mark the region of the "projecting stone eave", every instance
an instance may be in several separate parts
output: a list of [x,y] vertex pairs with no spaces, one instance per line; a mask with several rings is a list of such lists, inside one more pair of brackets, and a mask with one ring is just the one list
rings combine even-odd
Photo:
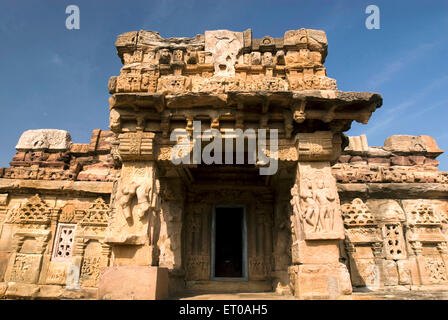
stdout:
[[289,109],[293,112],[303,110],[305,119],[318,119],[327,123],[336,120],[355,121],[366,124],[374,111],[382,105],[382,97],[379,93],[359,92],[346,92],[334,90],[306,90],[300,91],[230,91],[223,93],[195,92],[186,92],[173,94],[153,93],[115,93],[110,98],[110,110],[117,108],[135,110],[139,109],[154,110],[161,113],[165,110],[201,108],[220,109],[225,108],[229,109],[242,110],[247,106],[260,106],[260,113],[269,113],[282,108]]

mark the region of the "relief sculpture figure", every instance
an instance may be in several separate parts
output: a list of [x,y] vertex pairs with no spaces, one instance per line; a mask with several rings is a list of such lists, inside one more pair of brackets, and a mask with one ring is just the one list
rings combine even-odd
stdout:
[[334,228],[335,211],[334,206],[336,198],[330,187],[329,189],[325,184],[324,179],[320,178],[313,182],[308,180],[304,181],[300,181],[300,189],[296,184],[291,191],[293,197],[291,201],[294,209],[296,224],[303,226],[303,231],[306,233],[318,233],[331,232]]
[[120,204],[123,210],[124,215],[127,220],[132,220],[132,211],[131,207],[133,199],[137,197],[136,213],[139,218],[142,219],[151,206],[148,199],[148,195],[151,189],[150,184],[138,184],[132,181],[130,184],[123,186],[122,190],[122,196],[120,200]]

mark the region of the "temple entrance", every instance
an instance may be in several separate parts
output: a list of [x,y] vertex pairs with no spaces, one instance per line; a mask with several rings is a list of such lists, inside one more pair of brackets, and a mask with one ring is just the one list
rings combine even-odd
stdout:
[[212,280],[247,280],[247,233],[245,208],[242,206],[215,206],[212,219],[212,231],[211,276]]

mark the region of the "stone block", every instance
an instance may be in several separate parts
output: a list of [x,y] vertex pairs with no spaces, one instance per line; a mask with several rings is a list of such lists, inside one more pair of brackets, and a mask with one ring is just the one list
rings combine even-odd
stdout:
[[350,136],[349,139],[349,144],[346,148],[345,151],[359,152],[367,152],[368,150],[368,144],[366,135],[361,135],[359,136]]
[[38,285],[34,284],[27,284],[23,283],[9,282],[8,285],[5,295],[8,298],[36,298],[38,294],[40,289]]
[[412,284],[411,273],[409,263],[409,261],[405,260],[398,260],[397,263],[399,280],[399,284],[402,285],[408,285]]
[[419,152],[422,153],[428,153],[436,155],[443,153],[443,150],[439,149],[436,142],[432,137],[424,135],[415,136],[405,135],[394,135],[387,138],[384,144],[385,149],[396,152],[413,153]]
[[69,149],[71,144],[71,137],[69,133],[64,130],[50,129],[40,129],[38,130],[28,130],[23,133],[20,138],[16,147],[17,151],[38,150],[55,150],[64,151]]
[[353,252],[353,257],[355,260],[360,259],[373,259],[374,257],[373,253],[372,248],[371,246],[357,246],[355,252]]
[[350,262],[350,266],[351,278],[353,286],[360,287],[366,287],[370,289],[377,289],[380,285],[379,279],[380,279],[379,271],[378,267],[373,259],[359,259],[353,260],[353,258]]
[[312,241],[298,241],[295,245],[297,248],[297,254],[293,254],[293,264],[334,264],[339,262],[339,249],[337,244],[338,240],[314,240]]
[[411,163],[411,165],[423,165],[425,161],[425,157],[423,156],[409,156],[408,158]]
[[62,297],[63,289],[61,286],[55,285],[41,285],[38,294],[37,292],[37,297],[43,299],[61,299]]
[[342,295],[347,295],[351,294],[352,290],[349,273],[345,265],[340,263],[332,265],[326,265],[322,264],[318,265],[314,264],[310,264],[295,266],[291,266],[288,271],[289,271],[295,296],[305,299],[335,299]]
[[364,158],[363,158],[360,156],[353,156],[350,161],[350,163],[367,163]]
[[7,267],[8,263],[9,253],[4,252],[0,252],[0,282],[4,281],[4,277]]
[[166,299],[168,296],[168,269],[148,266],[120,266],[118,267],[110,267],[102,269],[98,289],[98,298],[107,300],[111,299],[128,300],[153,300]]
[[408,157],[402,156],[395,156],[390,158],[392,165],[403,166],[410,166],[411,164],[411,163]]
[[368,164],[377,165],[390,165],[390,159],[386,158],[383,158],[376,157],[372,158],[368,158]]
[[98,295],[98,289],[96,288],[81,288],[83,289],[70,290],[66,289],[62,291],[62,298],[65,299],[97,299]]
[[427,158],[425,158],[424,165],[435,167],[438,167],[439,163],[439,161],[435,159]]
[[392,260],[384,260],[383,265],[383,270],[384,274],[382,278],[383,278],[383,284],[386,286],[391,286],[398,285],[399,283],[399,276],[396,262]]
[[348,163],[350,161],[351,157],[350,155],[341,155],[338,160],[339,163]]
[[0,299],[4,298],[5,296],[6,291],[8,286],[6,282],[0,282]]

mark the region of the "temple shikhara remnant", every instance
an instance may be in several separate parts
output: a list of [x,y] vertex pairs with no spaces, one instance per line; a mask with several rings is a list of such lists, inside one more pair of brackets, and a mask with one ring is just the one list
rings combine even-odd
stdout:
[[[354,121],[366,124],[375,110],[382,105],[382,97],[376,93],[338,91],[336,80],[328,77],[324,64],[327,53],[327,40],[324,31],[304,29],[286,31],[283,37],[255,39],[249,29],[243,32],[216,30],[191,38],[163,38],[156,32],[147,31],[129,32],[119,35],[115,45],[123,66],[119,74],[108,81],[110,131],[94,130],[89,144],[72,143],[70,134],[63,130],[29,130],[22,134],[9,168],[0,168],[0,297],[15,298],[161,299],[194,292],[274,292],[280,296],[295,296],[299,298],[339,298],[363,287],[370,290],[448,288],[448,172],[438,172],[436,157],[442,153],[433,138],[426,136],[390,136],[382,147],[368,147],[366,136],[348,137],[344,134]],[[192,147],[183,139],[172,139],[173,131],[182,130],[191,138],[198,122],[201,132],[214,128],[225,139],[236,142],[235,131],[262,130],[277,137],[256,150],[279,165],[273,174],[261,175],[258,169],[267,165],[261,161],[222,163],[172,163],[173,148],[183,142],[187,151]],[[231,144],[215,155],[233,159],[239,156]],[[249,141],[245,138],[244,158],[249,158]],[[199,133],[201,147],[206,149],[205,134]],[[278,150],[271,152],[274,141]]]

